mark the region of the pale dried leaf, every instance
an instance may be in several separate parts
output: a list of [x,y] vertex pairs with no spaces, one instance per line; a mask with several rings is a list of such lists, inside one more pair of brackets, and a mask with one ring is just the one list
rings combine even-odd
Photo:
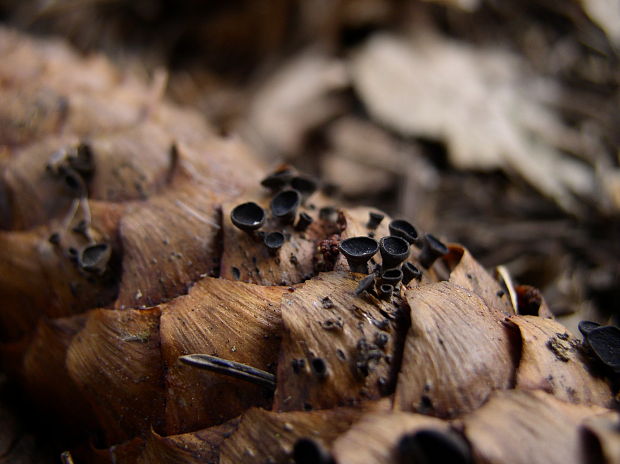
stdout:
[[586,196],[593,193],[594,179],[591,169],[561,154],[555,147],[554,141],[563,137],[569,130],[561,125],[543,102],[538,93],[543,93],[547,99],[554,99],[557,91],[548,81],[541,85],[540,80],[525,71],[525,65],[508,52],[470,46],[440,37],[426,30],[407,41],[384,35],[374,36],[351,62],[354,85],[372,115],[383,123],[404,134],[443,140],[447,145],[450,159],[456,167],[468,169],[501,169],[519,174],[536,188],[566,209],[574,211],[576,206],[573,194]]
[[249,110],[248,125],[268,151],[293,155],[298,152],[306,132],[332,117],[342,106],[337,99],[329,98],[329,93],[344,87],[349,82],[344,65],[340,60],[328,58],[314,51],[308,51],[300,54],[284,66],[259,89]]
[[611,41],[618,47],[620,47],[620,0],[580,0],[580,2],[585,11],[592,20],[601,27]]

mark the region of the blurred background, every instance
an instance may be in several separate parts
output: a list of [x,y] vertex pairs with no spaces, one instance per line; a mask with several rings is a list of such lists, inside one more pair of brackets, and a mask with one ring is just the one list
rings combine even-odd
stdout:
[[320,178],[332,193],[346,203],[375,205],[445,239],[464,243],[488,269],[504,263],[516,281],[540,287],[553,311],[574,330],[577,320],[617,321],[620,289],[620,0],[433,0],[229,0],[0,0],[1,21],[36,35],[64,37],[85,53],[104,52],[125,68],[153,79],[165,72],[169,99],[199,109],[222,134],[239,133],[272,167],[286,161]]

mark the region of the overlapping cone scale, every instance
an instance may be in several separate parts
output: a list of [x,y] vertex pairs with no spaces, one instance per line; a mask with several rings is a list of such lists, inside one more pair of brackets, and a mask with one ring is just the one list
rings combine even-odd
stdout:
[[[420,265],[421,250],[412,244],[407,261],[422,273],[392,294],[377,291],[373,278],[352,272],[337,247],[343,239],[372,235],[377,239],[388,235],[389,218],[369,229],[369,208],[340,208],[320,191],[302,199],[297,211],[313,218],[307,229],[269,214],[259,231],[238,230],[230,220],[231,209],[250,200],[266,210],[275,192],[258,184],[269,173],[235,137],[218,137],[196,113],[174,106],[161,97],[162,75],[150,83],[121,73],[101,57],[80,57],[60,43],[35,41],[0,28],[2,98],[0,112],[0,354],[5,371],[21,383],[41,412],[73,436],[75,463],[286,463],[318,456],[327,463],[398,463],[408,451],[427,458],[435,443],[453,443],[464,462],[584,462],[593,442],[603,462],[617,462],[617,414],[609,410],[614,400],[610,384],[585,347],[554,320],[536,289],[515,287],[516,305],[504,289],[461,245],[451,244],[446,255],[428,269]],[[186,364],[178,358],[197,353],[235,364],[217,373]],[[266,248],[262,233],[281,232],[286,242],[277,250]],[[268,382],[254,382],[230,375],[240,364]],[[379,275],[381,256],[371,257],[368,270]]]

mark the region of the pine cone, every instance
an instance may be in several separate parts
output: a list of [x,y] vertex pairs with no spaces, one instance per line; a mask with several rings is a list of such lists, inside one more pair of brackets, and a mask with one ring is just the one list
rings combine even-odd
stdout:
[[464,247],[421,235],[406,221],[394,221],[369,208],[340,208],[316,189],[313,181],[285,166],[268,176],[263,166],[238,140],[216,135],[196,113],[168,104],[160,95],[163,85],[158,77],[152,85],[120,72],[101,57],[79,57],[63,45],[32,40],[8,30],[1,30],[0,142],[3,146],[0,187],[0,328],[4,368],[22,384],[30,398],[70,436],[84,441],[72,450],[76,462],[152,463],[334,462],[348,463],[449,462],[518,463],[618,462],[618,414],[610,410],[614,400],[608,372],[591,350],[555,321],[537,290],[528,287],[504,288],[481,267]]

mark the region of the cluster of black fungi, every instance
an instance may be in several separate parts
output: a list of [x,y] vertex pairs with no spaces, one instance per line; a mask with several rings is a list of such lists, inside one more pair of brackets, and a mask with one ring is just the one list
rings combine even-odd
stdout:
[[[390,221],[389,228],[390,235],[382,238],[378,241],[373,238],[373,231],[367,236],[351,237],[340,242],[339,249],[346,259],[352,272],[368,274],[368,262],[379,251],[383,263],[369,276],[361,281],[356,293],[359,294],[370,289],[376,284],[379,296],[389,298],[401,282],[406,285],[414,278],[420,280],[422,273],[416,266],[409,262],[405,262],[410,252],[410,245],[415,245],[421,249],[418,259],[421,266],[427,269],[431,267],[436,259],[448,253],[447,247],[431,234],[420,236],[414,226],[404,219]],[[300,205],[317,190],[317,183],[314,179],[296,174],[290,168],[283,168],[266,177],[260,184],[273,192],[274,196],[270,203],[271,216],[283,227],[293,225],[296,231],[305,231],[314,220],[307,212],[297,213]],[[272,256],[276,254],[286,241],[286,236],[282,231],[263,232],[258,230],[264,226],[266,219],[266,211],[253,201],[237,205],[231,212],[231,221],[239,229],[262,240]],[[385,215],[375,212],[370,212],[367,228],[374,231],[383,220]]]
[[[265,187],[271,190],[275,194],[270,203],[271,216],[282,226],[293,225],[296,231],[304,232],[314,220],[309,214],[302,212],[298,215],[297,210],[304,201],[317,190],[317,182],[313,179],[305,176],[297,175],[290,169],[282,169],[266,177],[261,183]],[[262,239],[264,244],[272,255],[276,254],[286,241],[286,235],[280,231],[265,232],[259,231],[265,223],[266,213],[262,207],[252,201],[236,206],[231,213],[231,221],[238,228],[251,235]]]
[[[448,249],[444,244],[431,234],[420,236],[416,228],[407,221],[400,219],[390,221],[388,228],[390,235],[382,238],[378,241],[371,237],[367,236],[352,237],[342,241],[339,248],[346,259],[352,272],[368,274],[368,262],[379,251],[382,263],[374,269],[372,274],[361,280],[355,293],[360,294],[364,291],[371,290],[376,286],[377,293],[382,298],[388,299],[401,282],[406,285],[413,279],[421,279],[422,273],[416,266],[409,262],[405,262],[410,253],[410,246],[415,245],[421,249],[418,259],[419,263],[426,269],[430,268],[438,258],[448,253]],[[377,213],[370,213],[367,228],[376,229],[384,217]]]

